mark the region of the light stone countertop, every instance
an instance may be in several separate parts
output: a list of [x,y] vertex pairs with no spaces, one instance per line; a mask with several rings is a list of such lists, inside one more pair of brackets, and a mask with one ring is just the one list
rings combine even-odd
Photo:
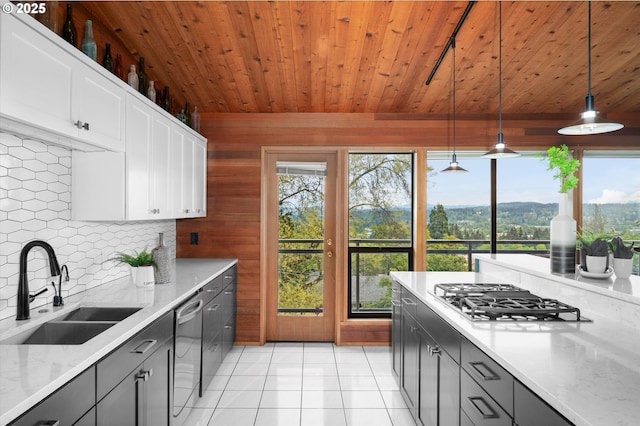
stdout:
[[234,259],[177,259],[172,270],[173,278],[170,283],[156,285],[149,289],[136,287],[129,278],[116,280],[65,299],[65,305],[59,309],[48,306],[49,312],[42,314],[33,309],[30,320],[17,322],[14,317],[0,321],[0,340],[6,339],[71,311],[80,306],[134,306],[143,308],[82,345],[0,345],[0,425],[6,425],[125,342],[151,323],[179,305],[210,281],[238,262]]
[[[490,275],[482,273],[466,272],[392,272],[392,278],[400,282],[453,327],[569,420],[579,426],[637,425],[640,418],[640,339],[636,327],[622,327],[619,321],[612,320],[596,311],[585,310],[571,300],[563,300],[561,293],[557,299],[581,308],[583,316],[590,318],[594,322],[553,322],[474,322],[435,296],[433,290],[435,283],[472,282],[498,282],[511,283],[545,297],[552,297],[552,294],[541,295],[529,286],[527,278],[516,280],[514,274],[492,271]],[[542,288],[547,284],[538,277],[536,281]],[[548,286],[546,293],[553,293],[553,286]]]

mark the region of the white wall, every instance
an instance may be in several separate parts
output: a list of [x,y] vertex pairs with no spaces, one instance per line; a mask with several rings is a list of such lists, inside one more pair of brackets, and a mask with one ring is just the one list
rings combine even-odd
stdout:
[[[157,245],[158,233],[163,232],[166,245],[171,248],[172,255],[175,256],[176,227],[175,220],[132,222],[84,222],[71,220],[71,150],[30,140],[22,140],[12,135],[0,132],[0,319],[16,316],[16,309],[20,251],[27,242],[36,239],[44,240],[53,246],[60,264],[68,266],[71,280],[62,284],[63,298],[111,281],[129,274],[129,267],[109,260],[116,252],[131,252],[146,248],[150,250]],[[28,279],[31,293],[47,285],[50,290],[38,297],[31,305],[31,309],[51,304],[54,294],[48,278],[50,274],[46,255],[42,249],[35,248],[30,251],[28,266]]]

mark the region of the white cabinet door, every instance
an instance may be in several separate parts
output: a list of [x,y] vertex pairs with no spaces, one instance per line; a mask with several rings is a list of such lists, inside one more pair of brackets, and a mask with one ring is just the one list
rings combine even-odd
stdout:
[[171,191],[173,202],[172,210],[175,218],[181,218],[186,217],[184,201],[185,194],[183,194],[183,167],[184,163],[183,156],[185,142],[185,134],[179,126],[174,126],[170,150],[170,173],[172,177],[171,187]]
[[172,122],[166,117],[154,111],[152,115],[150,181],[151,185],[150,190],[151,207],[156,219],[162,219],[174,217],[174,212],[172,208],[173,199],[172,194],[172,180],[170,162],[170,153],[172,133]]
[[154,219],[151,195],[151,171],[152,155],[151,151],[153,112],[149,107],[131,95],[127,95],[126,143],[126,194],[121,195],[126,198],[127,219],[131,220]]
[[207,198],[206,194],[207,190],[207,144],[206,140],[197,140],[195,145],[194,164],[194,202],[195,216],[200,217],[205,217],[207,208]]
[[125,91],[116,84],[94,70],[79,62],[74,66],[75,76],[73,83],[72,120],[79,123],[79,137],[89,143],[113,151],[125,151]]
[[31,123],[36,127],[49,130],[77,138],[78,129],[74,127],[71,114],[72,108],[72,85],[74,71],[66,53],[53,44],[44,36],[30,28],[15,16],[3,13],[0,16],[1,25],[0,32],[0,113],[26,123]]

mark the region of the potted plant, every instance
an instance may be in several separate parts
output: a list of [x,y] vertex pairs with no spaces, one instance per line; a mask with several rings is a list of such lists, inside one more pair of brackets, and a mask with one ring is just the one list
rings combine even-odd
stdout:
[[615,237],[610,242],[610,247],[613,254],[613,268],[617,278],[627,278],[631,275],[633,264],[633,257],[634,253],[633,249],[634,243],[626,247],[621,237]]
[[550,244],[551,272],[564,274],[575,273],[576,227],[576,222],[573,218],[572,205],[572,197],[570,191],[578,185],[578,178],[574,175],[580,166],[579,160],[574,159],[567,146],[563,144],[559,147],[553,146],[547,149],[547,155],[545,159],[547,163],[547,170],[554,172],[553,178],[560,181],[560,189],[559,214],[551,220],[550,229]]
[[593,273],[603,273],[607,271],[608,267],[609,246],[605,240],[601,238],[596,238],[593,242],[589,244],[582,242],[582,248],[586,253],[586,271]]
[[580,264],[583,268],[583,270],[587,271],[586,262],[586,255],[589,248],[594,241],[598,238],[600,238],[606,241],[610,240],[615,236],[607,233],[589,231],[581,228],[580,232],[576,232],[577,247],[580,251]]
[[152,255],[146,248],[139,252],[136,252],[132,255],[120,252],[116,257],[109,260],[114,260],[120,263],[128,264],[131,268],[132,281],[138,286],[144,287],[147,286],[151,286],[155,284],[154,275],[154,269],[158,267]]

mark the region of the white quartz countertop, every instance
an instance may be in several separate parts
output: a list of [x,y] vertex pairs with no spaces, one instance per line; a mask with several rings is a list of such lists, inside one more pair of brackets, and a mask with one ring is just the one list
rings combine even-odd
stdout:
[[59,308],[48,307],[49,312],[42,314],[33,309],[30,320],[20,321],[11,318],[0,321],[0,341],[74,310],[80,306],[122,306],[143,308],[82,345],[0,345],[0,425],[6,425],[126,341],[157,319],[179,305],[211,280],[221,274],[238,261],[234,259],[176,259],[173,277],[170,283],[156,285],[149,288],[136,287],[129,277],[110,282],[77,295],[66,298],[64,306]]
[[[582,314],[594,322],[474,322],[467,319],[464,315],[435,296],[433,292],[434,285],[438,283],[483,282],[496,282],[515,283],[506,272],[502,281],[495,272],[488,276],[472,272],[392,272],[392,278],[400,282],[458,331],[569,420],[579,426],[639,425],[640,419],[640,337],[635,328],[623,326],[594,311],[582,310]],[[571,300],[563,300],[560,294],[557,299],[576,306]],[[516,283],[520,287],[528,289],[526,283]]]

